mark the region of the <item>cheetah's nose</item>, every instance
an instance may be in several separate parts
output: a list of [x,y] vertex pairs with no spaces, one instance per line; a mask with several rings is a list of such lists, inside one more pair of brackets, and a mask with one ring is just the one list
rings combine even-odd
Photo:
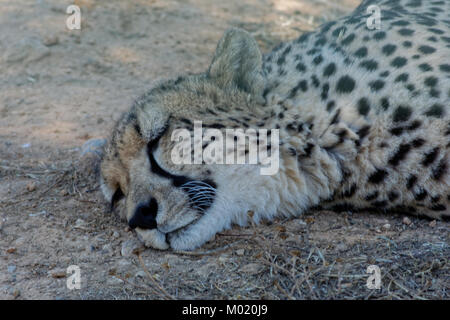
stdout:
[[138,227],[144,229],[153,229],[157,227],[156,218],[158,209],[158,205],[156,199],[152,198],[148,203],[142,203],[138,205],[132,218],[129,220],[128,224],[131,229]]

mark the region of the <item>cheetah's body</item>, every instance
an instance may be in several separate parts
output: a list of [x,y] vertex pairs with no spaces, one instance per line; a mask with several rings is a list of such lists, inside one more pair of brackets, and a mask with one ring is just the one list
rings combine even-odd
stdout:
[[[282,44],[262,58],[253,40],[244,31],[230,30],[221,41],[208,73],[167,82],[144,95],[118,124],[106,151],[102,166],[103,189],[108,200],[119,187],[127,197],[127,219],[132,222],[140,211],[142,201],[148,201],[148,188],[153,200],[154,226],[145,228],[137,223],[137,231],[150,246],[166,248],[165,235],[174,249],[191,249],[199,246],[220,231],[234,223],[245,225],[248,219],[246,211],[253,211],[255,221],[272,218],[277,215],[296,216],[310,208],[402,210],[435,218],[449,217],[450,211],[450,1],[382,0],[364,2],[351,15],[324,25],[316,31],[302,35],[299,39]],[[280,128],[280,170],[275,176],[260,176],[256,167],[249,166],[203,165],[181,166],[170,163],[170,153],[174,144],[167,133],[176,128],[192,128],[193,120],[203,120],[203,127],[226,128]],[[186,208],[193,201],[179,190],[181,177],[187,181],[214,181],[214,201],[207,211],[199,213]],[[381,30],[368,30],[366,23],[369,15],[366,10],[371,3],[381,8]]]
[[[296,40],[279,46],[265,57],[263,69],[268,80],[266,95],[276,94],[293,107],[287,111],[292,119],[299,114],[300,119],[314,125],[311,133],[312,143],[331,154],[342,157],[339,166],[343,174],[334,189],[334,202],[325,205],[352,208],[372,207],[385,209],[400,206],[410,207],[407,211],[439,216],[441,211],[449,212],[450,181],[448,176],[450,131],[450,1],[366,1],[351,15],[324,25],[316,32],[305,34]],[[381,10],[381,28],[377,30],[368,30],[366,23],[368,16],[366,9],[371,4],[377,4]],[[316,139],[321,134],[323,139],[333,131],[340,137],[336,143],[320,142]]]

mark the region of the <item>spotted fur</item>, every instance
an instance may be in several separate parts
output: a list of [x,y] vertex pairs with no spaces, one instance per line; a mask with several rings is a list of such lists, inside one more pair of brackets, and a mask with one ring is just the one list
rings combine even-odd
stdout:
[[[450,217],[450,0],[369,0],[362,3],[351,15],[325,24],[316,31],[301,35],[298,39],[278,45],[274,50],[263,56],[251,36],[243,30],[235,29],[228,30],[220,41],[211,65],[207,72],[164,82],[137,100],[129,112],[119,121],[106,149],[102,165],[102,187],[108,201],[119,188],[125,200],[124,216],[130,221],[137,221],[136,215],[140,213],[142,223],[133,225],[147,245],[162,249],[194,249],[233,224],[246,225],[251,218],[256,222],[278,216],[297,216],[309,209],[319,207],[335,210],[373,210],[405,212],[439,219]],[[170,138],[174,128],[193,128],[194,120],[203,120],[203,126],[220,130],[227,128],[255,128],[280,129],[280,170],[275,176],[260,176],[257,165],[174,165],[169,157],[174,143]],[[367,29],[367,6],[377,4],[381,10],[381,29]],[[208,206],[200,210],[191,204],[198,193]]]

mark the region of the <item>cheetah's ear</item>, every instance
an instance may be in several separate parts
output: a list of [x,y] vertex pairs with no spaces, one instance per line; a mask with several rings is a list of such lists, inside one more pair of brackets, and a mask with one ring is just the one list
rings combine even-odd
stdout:
[[258,100],[262,99],[262,95],[264,88],[264,78],[262,74],[262,56],[258,46],[254,38],[247,32],[241,29],[233,28],[227,30],[219,42],[212,62],[209,68],[208,73],[209,77],[215,79],[221,87],[235,86],[249,93]]

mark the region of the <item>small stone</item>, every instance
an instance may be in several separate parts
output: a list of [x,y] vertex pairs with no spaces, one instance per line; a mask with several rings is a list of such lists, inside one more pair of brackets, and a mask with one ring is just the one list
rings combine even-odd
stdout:
[[382,228],[382,229],[386,231],[391,229],[391,225],[388,223],[387,223],[383,225]]
[[243,256],[245,254],[245,250],[243,249],[240,249],[236,250],[236,255],[241,256]]
[[122,243],[121,254],[124,257],[129,257],[143,249],[143,245],[141,243],[134,239],[131,239],[127,240]]
[[47,214],[46,210],[42,210],[42,211],[34,213],[30,213],[29,216],[32,217],[45,215]]
[[123,283],[124,281],[114,276],[113,276],[107,280],[107,284],[110,285],[118,285]]
[[313,224],[315,221],[316,220],[312,217],[307,217],[303,220],[308,224]]
[[46,36],[42,41],[45,46],[50,47],[48,46],[53,46],[59,44],[59,40],[58,36],[54,35],[52,36]]
[[434,220],[430,222],[429,225],[430,227],[434,228],[435,227],[437,223],[436,220]]
[[286,233],[279,233],[278,236],[283,240],[287,240],[289,237],[290,236]]
[[68,191],[64,189],[65,190],[61,190],[60,193],[61,196],[67,196],[68,195]]
[[10,273],[12,273],[16,271],[16,266],[14,265],[10,265],[7,267],[7,271]]
[[65,278],[67,274],[66,273],[65,271],[59,269],[57,270],[53,270],[49,272],[52,278],[57,279]]
[[14,63],[33,62],[37,62],[50,55],[50,50],[46,46],[41,43],[41,41],[35,38],[26,38],[15,44],[9,47],[6,51],[4,58],[7,63]]
[[228,262],[229,258],[225,256],[220,256],[218,259],[218,260],[220,263],[224,263]]
[[195,269],[196,273],[202,278],[206,278],[217,269],[217,265],[213,263],[207,263],[205,264],[204,264]]
[[252,274],[256,274],[260,272],[261,270],[261,265],[257,263],[251,263],[242,267],[240,270],[241,271],[245,273]]
[[165,256],[164,256],[166,260],[169,265],[174,265],[178,263],[180,260],[181,262],[180,256],[172,254],[165,254]]
[[36,183],[34,182],[29,182],[26,187],[27,191],[31,192],[35,190],[36,190]]
[[19,297],[21,293],[20,290],[16,289],[17,290],[14,290],[12,294],[14,298],[18,298]]
[[167,262],[162,263],[161,265],[165,270],[169,270],[171,267],[171,265]]
[[10,253],[14,253],[18,250],[16,248],[12,247],[13,248],[8,248],[6,251],[6,252],[12,254]]
[[75,223],[75,228],[83,228],[84,224],[85,226],[85,221],[81,219],[77,219]]
[[81,153],[80,157],[84,157],[88,154],[92,154],[98,156],[96,157],[101,157],[101,156],[103,152],[103,147],[106,143],[106,139],[90,139],[85,142],[81,148]]
[[346,244],[344,243],[339,243],[336,247],[337,250],[340,251],[346,251],[348,248]]
[[403,224],[407,225],[411,225],[412,221],[407,217],[404,217],[403,220]]
[[138,271],[135,276],[135,277],[146,278],[147,276],[145,272],[141,270],[142,271]]
[[113,239],[116,239],[120,237],[120,235],[117,231],[113,231],[112,236]]

